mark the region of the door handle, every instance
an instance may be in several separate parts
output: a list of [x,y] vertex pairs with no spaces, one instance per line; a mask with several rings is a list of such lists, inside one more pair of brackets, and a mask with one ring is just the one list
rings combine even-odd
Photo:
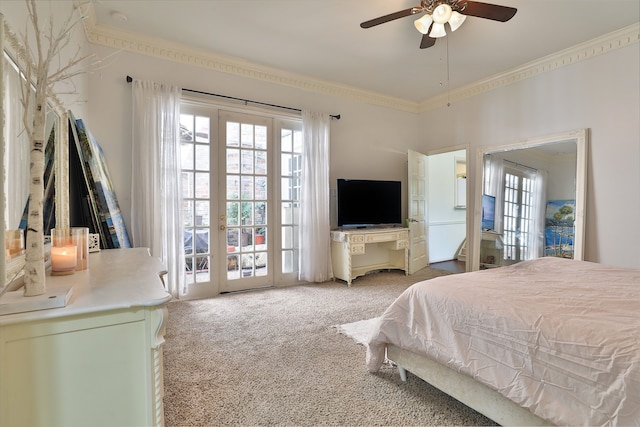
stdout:
[[222,231],[226,230],[226,226],[225,225],[221,225],[220,224],[219,229]]

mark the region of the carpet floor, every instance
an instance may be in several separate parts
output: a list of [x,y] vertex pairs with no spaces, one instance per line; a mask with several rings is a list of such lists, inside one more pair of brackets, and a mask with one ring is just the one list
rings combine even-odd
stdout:
[[406,383],[402,383],[396,369],[386,366],[374,375],[365,370],[365,349],[346,336],[338,333],[335,326],[379,316],[400,293],[413,283],[449,273],[427,268],[411,276],[392,271],[366,275],[358,279],[349,288],[342,282],[330,282],[222,295],[208,299],[172,302],[168,304],[169,315],[164,350],[165,422],[168,427],[191,426],[381,426],[472,425],[496,425],[493,422],[410,374]]

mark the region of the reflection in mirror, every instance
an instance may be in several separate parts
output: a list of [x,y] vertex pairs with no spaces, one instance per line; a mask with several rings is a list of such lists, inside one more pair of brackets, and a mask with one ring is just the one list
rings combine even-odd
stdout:
[[28,134],[24,132],[22,96],[22,79],[15,62],[5,52],[3,56],[5,96],[4,102],[5,118],[4,137],[6,142],[4,163],[6,172],[5,191],[6,196],[5,215],[5,229],[18,229],[28,197],[29,187],[29,164],[30,160],[29,149],[30,144]]
[[[24,214],[28,200],[29,188],[30,140],[24,129],[24,118],[22,101],[22,86],[23,76],[20,72],[16,52],[23,47],[15,45],[15,39],[10,43],[3,37],[6,26],[0,13],[0,44],[2,48],[2,55],[0,71],[0,82],[3,86],[3,97],[0,101],[0,111],[5,119],[2,133],[0,137],[0,153],[4,154],[2,161],[3,170],[0,174],[0,186],[5,197],[0,197],[0,245],[6,246],[6,230],[15,230],[26,227],[26,219]],[[52,96],[49,100],[45,131],[46,153],[44,216],[45,220],[44,229],[45,235],[57,223],[68,227],[68,169],[66,152],[68,132],[65,124],[67,115],[58,99]],[[24,255],[0,257],[0,292],[15,290],[21,283],[20,279],[24,264]]]
[[505,146],[487,148],[478,152],[478,178],[476,196],[476,222],[478,231],[474,237],[473,270],[509,265],[524,260],[547,256],[582,259],[584,239],[584,215],[586,191],[586,130],[580,130]]

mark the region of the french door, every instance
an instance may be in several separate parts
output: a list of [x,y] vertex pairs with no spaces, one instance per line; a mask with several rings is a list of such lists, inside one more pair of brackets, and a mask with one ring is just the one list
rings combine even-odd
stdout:
[[503,233],[504,249],[504,257],[505,261],[517,262],[531,258],[531,246],[533,219],[533,182],[527,173],[515,169],[505,168],[504,179]]
[[219,205],[217,223],[221,245],[219,250],[226,255],[221,257],[220,274],[220,292],[243,290],[273,285],[273,247],[272,230],[276,229],[273,218],[273,182],[270,158],[272,154],[272,119],[264,117],[221,111],[219,115],[219,186],[218,199]]
[[201,105],[183,104],[181,108],[181,158],[184,227],[185,269],[188,299],[215,295],[219,293],[294,283],[297,279],[297,214],[299,210],[299,179],[301,163],[302,135],[300,121],[226,111]]

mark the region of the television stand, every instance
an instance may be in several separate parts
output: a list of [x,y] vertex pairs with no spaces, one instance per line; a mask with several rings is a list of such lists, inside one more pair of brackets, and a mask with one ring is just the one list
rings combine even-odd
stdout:
[[331,231],[331,251],[334,280],[339,279],[346,281],[349,287],[355,278],[363,275],[371,271],[389,269],[399,269],[408,274],[408,228],[369,228],[367,229],[339,230]]

